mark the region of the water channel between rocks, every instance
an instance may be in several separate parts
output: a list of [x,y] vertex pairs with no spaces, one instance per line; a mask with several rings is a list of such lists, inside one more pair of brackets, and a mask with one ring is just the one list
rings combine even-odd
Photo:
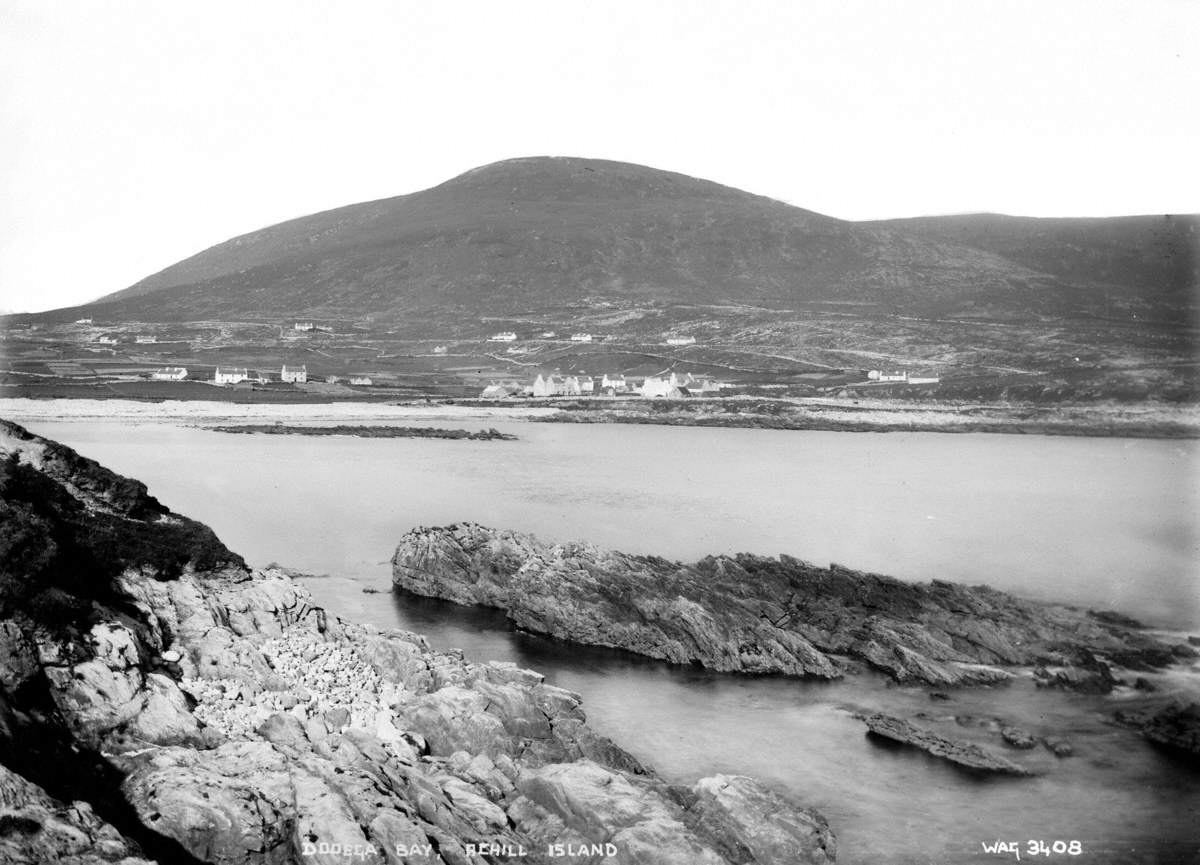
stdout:
[[[142,482],[169,507],[210,524],[227,544],[258,566],[273,561],[321,576],[303,581],[319,600],[346,618],[425,633],[437,648],[461,647],[470,658],[513,660],[584,696],[590,722],[670,779],[689,780],[715,772],[755,775],[790,792],[827,815],[839,837],[840,861],[856,863],[1001,862],[1013,856],[983,853],[984,841],[1079,840],[1085,853],[1076,862],[1190,862],[1200,842],[1200,775],[1106,720],[1126,696],[1103,698],[1036,690],[1027,678],[1003,688],[953,692],[949,701],[930,701],[927,689],[898,687],[870,673],[832,684],[721,675],[654,662],[611,650],[581,648],[512,631],[502,614],[390,592],[388,559],[400,535],[412,527],[467,520],[684,560],[721,552],[782,553],[915,579],[951,579],[1140,616],[1162,627],[1199,630],[1194,442],[981,435],[815,433],[405,420],[405,424],[496,428],[519,435],[517,442],[236,436],[162,423],[121,423],[32,421],[27,426]],[[975,778],[917,752],[879,745],[851,715],[860,708],[926,716],[925,726],[1003,752],[1041,773],[1032,779]],[[1077,756],[1060,760],[1045,750],[1013,752],[1000,742],[992,718],[1072,741]],[[1159,686],[1200,696],[1200,672],[1178,672],[1156,678]]]

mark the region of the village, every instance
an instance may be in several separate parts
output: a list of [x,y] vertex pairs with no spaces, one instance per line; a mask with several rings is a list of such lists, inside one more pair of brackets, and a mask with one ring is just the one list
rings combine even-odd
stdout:
[[457,399],[506,400],[570,398],[676,400],[744,395],[773,396],[840,395],[845,388],[886,394],[894,389],[936,390],[939,376],[896,366],[870,370],[794,359],[747,344],[715,324],[636,332],[609,326],[600,331],[543,321],[500,331],[468,327],[444,328],[439,338],[376,330],[348,321],[208,321],[181,325],[82,318],[55,323],[16,323],[0,332],[10,351],[0,369],[0,382],[20,393],[65,393],[203,399],[211,387],[240,392],[236,400]]

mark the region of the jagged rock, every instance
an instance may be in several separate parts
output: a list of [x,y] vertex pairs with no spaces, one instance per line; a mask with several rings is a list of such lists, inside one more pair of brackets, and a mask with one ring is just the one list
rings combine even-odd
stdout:
[[[682,822],[682,810],[627,778],[588,761],[567,764],[552,764],[525,774],[517,786],[521,796],[538,806],[536,813],[545,826],[544,814],[557,818],[552,827],[564,826],[575,834],[577,846],[612,843],[619,861],[662,863],[666,865],[714,865],[727,861],[710,846],[699,840]],[[508,815],[522,825],[522,817],[528,823],[527,810],[509,808]],[[536,837],[536,827],[530,826],[527,830]]]
[[1145,724],[1142,729],[1143,734],[1148,740],[1180,752],[1195,761],[1200,759],[1200,703],[1192,703],[1187,705],[1175,704],[1167,707],[1152,716]]
[[746,850],[759,863],[777,865],[821,865],[834,861],[836,854],[835,841],[825,819],[816,811],[797,807],[752,779],[740,776],[719,775],[702,779],[696,784],[697,802],[691,809],[708,828],[708,833]]
[[1049,669],[1039,666],[1034,672],[1036,686],[1041,687],[1067,690],[1089,694],[1106,694],[1111,692],[1118,683],[1108,664],[1097,658],[1089,652],[1085,652],[1079,666],[1070,666],[1060,669]]
[[932,755],[968,769],[984,772],[1024,776],[1032,774],[1029,770],[1003,757],[993,754],[974,744],[949,739],[917,727],[906,721],[879,713],[861,716],[871,734],[896,742],[918,748]]
[[951,686],[1000,684],[1013,676],[1000,666],[1031,665],[1051,655],[1074,667],[1050,683],[1063,687],[1101,687],[1106,670],[1096,653],[1153,667],[1173,663],[1176,650],[1133,628],[1121,617],[1090,615],[1070,608],[1029,602],[985,587],[969,587],[938,581],[923,586],[834,566],[824,569],[784,555],[776,559],[744,554],[710,557],[688,566],[651,556],[635,556],[581,543],[545,545],[532,536],[469,524],[412,530],[401,539],[392,560],[394,584],[401,589],[465,604],[481,604],[504,609],[517,627],[571,641],[620,648],[675,663],[694,663],[719,671],[838,678],[851,660],[863,661],[899,681]]
[[123,865],[152,865],[151,861],[140,857],[137,845],[95,815],[87,802],[64,803],[54,799],[28,780],[0,765],[0,860],[9,865],[36,865],[53,862],[69,862],[75,865],[100,865],[104,863]]
[[[0,462],[20,483],[0,484],[0,493],[31,489],[54,500],[46,509],[33,494],[18,502],[39,532],[88,508],[112,514],[100,541],[121,544],[120,528],[151,534],[183,557],[166,563],[159,545],[138,565],[139,544],[125,548],[122,569],[92,571],[90,581],[63,581],[62,608],[42,605],[37,619],[14,605],[31,586],[0,587],[0,756],[62,782],[80,780],[92,805],[119,813],[121,831],[160,861],[235,864],[279,862],[417,862],[481,865],[485,849],[528,849],[530,865],[547,864],[546,845],[615,847],[620,862],[771,862],[772,851],[790,846],[804,862],[811,844],[832,854],[832,842],[814,829],[819,818],[740,780],[705,820],[686,810],[651,770],[587,726],[580,695],[546,684],[542,675],[506,663],[469,663],[460,652],[434,652],[419,635],[361,627],[331,617],[281,570],[248,571],[204,529],[150,502],[143,489],[32,436],[9,435],[0,421],[0,448],[17,449],[21,463]],[[5,862],[116,861],[137,855],[137,848],[82,805],[25,807],[0,798],[0,856],[40,825],[39,842]],[[757,809],[770,801],[775,807],[759,838],[761,861],[743,843],[719,845],[709,823],[749,837]],[[0,575],[39,576],[19,570],[0,548]],[[159,525],[186,528],[159,538]]]
[[1000,731],[1003,740],[1008,744],[1013,747],[1021,749],[1031,749],[1036,747],[1037,741],[1029,732],[1020,727],[1014,726],[1003,726]]

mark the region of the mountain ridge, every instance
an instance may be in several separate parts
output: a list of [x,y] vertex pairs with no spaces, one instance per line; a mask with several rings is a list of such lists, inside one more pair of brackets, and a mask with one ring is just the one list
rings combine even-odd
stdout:
[[[327,210],[268,226],[217,244],[95,302],[72,308],[142,320],[185,320],[246,317],[323,316],[392,323],[418,317],[503,315],[528,308],[583,307],[597,304],[744,304],[799,309],[810,303],[832,303],[930,315],[1090,315],[1111,301],[1115,290],[1121,302],[1150,314],[1158,307],[1191,301],[1197,261],[1189,238],[1200,237],[1200,216],[1173,217],[1182,228],[1164,242],[1177,263],[1165,288],[1155,281],[1163,266],[1135,266],[1144,255],[1145,231],[1136,234],[1114,281],[1088,270],[1094,242],[1065,267],[1046,267],[1046,254],[1018,256],[1010,239],[980,239],[980,231],[953,231],[937,220],[1004,221],[1009,235],[1032,218],[979,216],[851,222],[683,174],[626,163],[570,157],[523,157],[478,167],[425,190]],[[1106,230],[1122,226],[1105,221],[1095,223]],[[1069,238],[1054,248],[1066,255]]]

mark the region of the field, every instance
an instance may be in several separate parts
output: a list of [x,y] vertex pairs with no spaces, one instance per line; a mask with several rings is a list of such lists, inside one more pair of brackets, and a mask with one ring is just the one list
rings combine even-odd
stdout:
[[[327,331],[296,331],[278,321],[175,323],[0,323],[0,395],[24,397],[112,397],[132,399],[198,399],[246,402],[305,402],[471,398],[492,382],[530,383],[538,373],[643,376],[679,372],[714,378],[729,385],[724,394],[1059,405],[1102,403],[1193,403],[1200,400],[1197,328],[1190,323],[1083,320],[1063,322],[909,318],[821,307],[795,316],[734,306],[684,310],[695,345],[667,346],[663,333],[678,332],[671,309],[596,326],[595,313],[558,320],[544,315],[505,319],[411,322],[404,332],[339,321]],[[209,383],[217,367],[244,367],[263,374],[269,384],[219,388]],[[940,379],[939,384],[919,386],[869,381],[868,370],[895,368]],[[292,385],[277,381],[281,365],[306,365],[309,383]],[[150,381],[150,372],[163,366],[181,366],[189,370],[185,381]],[[520,335],[514,343],[491,342],[488,335],[507,329]],[[594,342],[572,342],[567,335],[590,328]],[[349,385],[352,377],[370,379],[371,385]],[[152,335],[157,342],[135,342]]]

